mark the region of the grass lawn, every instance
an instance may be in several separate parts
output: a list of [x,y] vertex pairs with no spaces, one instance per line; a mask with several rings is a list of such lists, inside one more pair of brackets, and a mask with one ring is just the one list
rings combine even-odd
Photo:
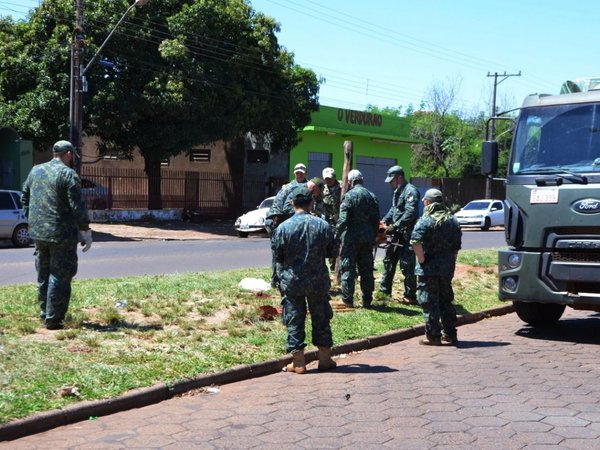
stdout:
[[[159,382],[168,383],[245,364],[276,358],[284,355],[285,329],[279,320],[261,319],[259,306],[280,306],[280,294],[273,290],[261,295],[237,288],[239,281],[246,277],[270,279],[270,268],[215,272],[75,281],[65,330],[47,332],[38,319],[36,288],[33,284],[2,287],[0,293],[0,423],[83,400],[93,400],[115,397],[133,388],[150,386]],[[385,303],[375,301],[375,309],[368,310],[360,308],[334,314],[332,325],[335,344],[422,324],[421,308],[401,304],[396,301],[402,296],[401,274],[396,275],[393,298]],[[454,283],[458,313],[475,312],[502,304],[497,299],[496,249],[459,252],[459,265]],[[75,387],[78,395],[61,396],[62,386]],[[333,290],[333,301],[340,296]],[[376,279],[382,273],[379,265]]]

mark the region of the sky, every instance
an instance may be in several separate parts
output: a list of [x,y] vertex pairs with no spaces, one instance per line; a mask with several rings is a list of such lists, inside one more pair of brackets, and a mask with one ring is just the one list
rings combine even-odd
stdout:
[[[583,77],[600,77],[600,67],[589,60],[598,58],[598,22],[600,15],[600,0],[578,0],[572,3],[561,0],[260,0],[249,0],[254,9],[272,17],[280,24],[279,43],[295,54],[295,63],[313,70],[324,80],[318,96],[322,105],[359,110],[363,110],[368,106],[404,108],[412,104],[415,108],[428,99],[432,88],[447,90],[453,85],[458,91],[452,108],[469,115],[482,111],[490,113],[494,83],[494,73],[498,73],[497,104],[499,111],[518,107],[526,95],[533,93],[558,93],[563,81]],[[32,8],[39,4],[39,0],[0,0],[0,14],[21,18]]]

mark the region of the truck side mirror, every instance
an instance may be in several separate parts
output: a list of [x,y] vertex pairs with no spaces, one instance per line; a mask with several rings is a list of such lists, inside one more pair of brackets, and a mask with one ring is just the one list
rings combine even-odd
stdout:
[[498,145],[497,141],[485,141],[482,143],[481,162],[481,169],[483,174],[487,176],[492,176],[496,174],[498,169],[498,153],[499,155]]

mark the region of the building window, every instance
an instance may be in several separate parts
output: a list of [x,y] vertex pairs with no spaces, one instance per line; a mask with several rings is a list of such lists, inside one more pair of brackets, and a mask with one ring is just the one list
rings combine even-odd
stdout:
[[211,161],[211,149],[207,149],[206,148],[202,149],[192,149],[190,155],[190,161],[193,162],[201,162],[206,163]]
[[170,158],[165,158],[161,159],[161,166],[169,166],[170,164]]

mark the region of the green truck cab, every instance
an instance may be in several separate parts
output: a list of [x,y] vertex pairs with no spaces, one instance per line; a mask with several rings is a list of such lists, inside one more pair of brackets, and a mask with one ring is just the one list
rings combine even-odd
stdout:
[[[587,90],[579,93],[576,85],[564,83],[563,91],[570,92],[558,95],[531,95],[525,99],[517,118],[507,171],[506,190],[505,236],[508,248],[499,251],[499,299],[513,302],[518,315],[523,321],[535,326],[548,326],[557,322],[567,306],[577,309],[600,311],[600,90]],[[498,144],[494,141],[485,141],[482,147],[482,172],[488,176],[494,176],[498,163]]]

